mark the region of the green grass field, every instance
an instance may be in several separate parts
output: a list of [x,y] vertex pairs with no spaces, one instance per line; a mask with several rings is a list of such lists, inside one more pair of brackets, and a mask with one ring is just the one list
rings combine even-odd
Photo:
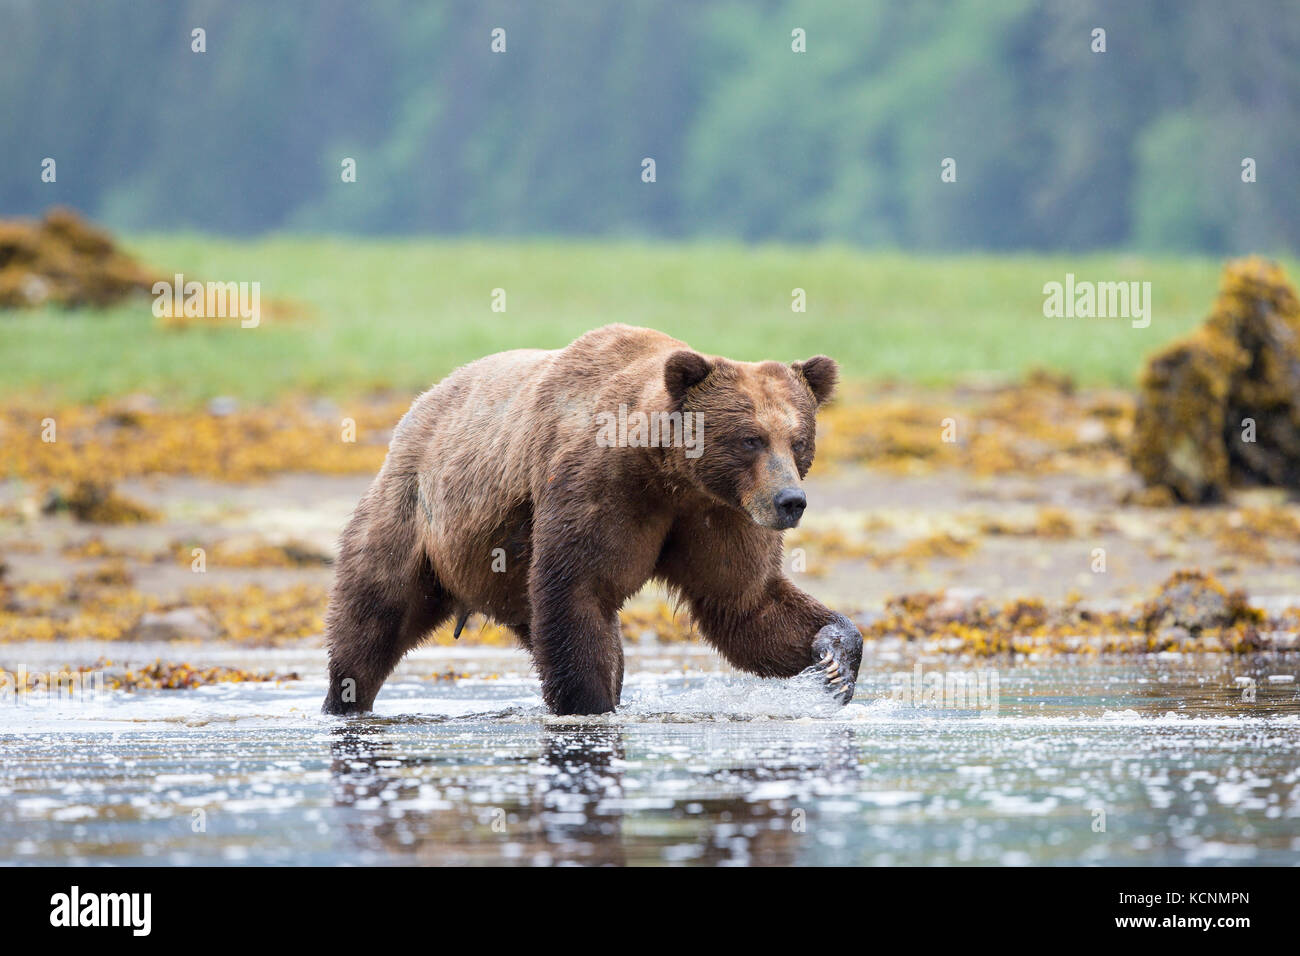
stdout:
[[[308,319],[281,323],[269,318],[259,327],[160,329],[147,300],[110,310],[0,312],[0,394],[78,401],[141,391],[181,404],[223,394],[257,402],[293,392],[343,397],[380,389],[420,389],[467,360],[508,347],[559,347],[587,329],[614,321],[658,327],[703,351],[739,358],[792,360],[823,352],[838,358],[849,380],[894,379],[937,385],[974,375],[1018,376],[1037,366],[1067,372],[1082,382],[1131,385],[1145,353],[1201,321],[1213,300],[1221,263],[1207,259],[1151,259],[1125,255],[924,257],[841,248],[557,241],[485,242],[281,237],[247,241],[188,236],[154,236],[129,239],[127,249],[164,275],[181,270],[189,280],[260,281],[263,301],[277,297],[309,304],[315,313]],[[1063,280],[1068,271],[1083,281],[1151,281],[1154,315],[1149,329],[1133,329],[1128,319],[1071,319],[1043,317],[1043,283]],[[807,312],[791,312],[791,289],[807,290]],[[490,310],[494,288],[506,289],[507,312]]]

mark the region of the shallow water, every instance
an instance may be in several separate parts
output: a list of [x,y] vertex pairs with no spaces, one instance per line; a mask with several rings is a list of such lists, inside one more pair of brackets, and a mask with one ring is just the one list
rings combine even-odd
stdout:
[[[899,700],[895,672],[915,677],[914,660],[882,652],[866,660],[856,699],[846,709],[831,706],[811,680],[761,681],[721,671],[707,651],[629,648],[624,705],[615,716],[579,720],[550,718],[518,652],[449,648],[416,653],[382,693],[376,716],[344,721],[317,714],[324,681],[217,685],[189,691],[114,692],[90,703],[0,706],[0,860],[12,863],[387,863],[964,864],[969,863],[1300,864],[1300,710],[1294,657],[1251,660],[1160,656],[1138,659],[975,664],[926,659],[923,674],[997,666],[997,700]],[[319,674],[319,651],[217,652],[202,663],[244,661]],[[92,647],[47,646],[25,650],[31,670],[64,654],[85,660]],[[450,666],[479,675],[454,682],[413,679]]]

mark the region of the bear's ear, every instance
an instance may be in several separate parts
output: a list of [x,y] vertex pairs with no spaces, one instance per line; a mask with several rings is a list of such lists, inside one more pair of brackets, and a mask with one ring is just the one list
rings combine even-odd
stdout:
[[824,404],[832,397],[838,378],[838,364],[832,359],[823,355],[819,355],[802,362],[794,362],[791,366],[795,373],[802,376],[810,388],[819,406]]
[[704,356],[692,351],[683,350],[672,353],[667,359],[664,370],[664,383],[670,399],[676,403],[681,403],[689,389],[702,382],[713,371],[713,366]]

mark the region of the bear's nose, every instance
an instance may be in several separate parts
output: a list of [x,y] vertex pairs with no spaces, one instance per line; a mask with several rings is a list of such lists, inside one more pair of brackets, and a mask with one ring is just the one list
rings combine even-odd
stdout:
[[805,493],[799,489],[794,487],[783,489],[774,496],[774,504],[776,512],[784,527],[794,527],[799,521],[806,507],[807,502]]

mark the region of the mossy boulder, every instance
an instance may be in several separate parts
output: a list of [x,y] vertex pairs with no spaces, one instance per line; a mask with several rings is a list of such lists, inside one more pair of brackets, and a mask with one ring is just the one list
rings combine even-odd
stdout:
[[1192,334],[1163,348],[1149,359],[1142,375],[1130,457],[1133,467],[1149,488],[1166,489],[1178,502],[1205,503],[1222,500],[1231,485],[1273,485],[1300,489],[1300,302],[1278,265],[1256,257],[1229,263],[1224,272],[1220,294],[1208,320]]
[[1225,628],[1240,624],[1257,624],[1263,619],[1262,613],[1251,607],[1243,591],[1230,592],[1210,575],[1194,570],[1183,570],[1176,572],[1162,584],[1153,598],[1144,605],[1141,618],[1142,629],[1150,634],[1159,634],[1175,628],[1183,630],[1192,636],[1200,636],[1203,632]]
[[157,521],[159,516],[156,512],[117,493],[110,483],[85,480],[75,482],[70,488],[53,488],[48,491],[42,510],[45,514],[70,513],[78,522],[105,524],[130,524]]
[[0,308],[23,308],[53,305],[68,307],[87,306],[103,307],[117,303],[133,295],[150,294],[156,277],[119,250],[107,233],[89,224],[71,210],[56,207],[48,211],[41,221],[15,220],[0,221]]

